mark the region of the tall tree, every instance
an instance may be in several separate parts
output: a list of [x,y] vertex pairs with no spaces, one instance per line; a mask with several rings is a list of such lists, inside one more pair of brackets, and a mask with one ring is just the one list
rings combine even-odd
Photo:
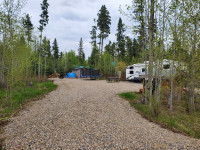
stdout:
[[78,53],[78,57],[80,65],[84,65],[85,63],[85,54],[83,50],[83,41],[81,37],[79,44]]
[[96,15],[98,15],[97,26],[100,31],[99,37],[100,39],[101,49],[100,47],[101,51],[101,55],[102,54],[103,48],[103,42],[105,38],[107,38],[110,33],[111,18],[109,14],[109,12],[106,7],[105,5],[102,5],[101,9],[100,9],[98,14]]
[[139,45],[136,39],[134,37],[133,42],[130,38],[130,37],[127,36],[126,39],[126,46],[128,61],[128,63],[137,63],[138,61],[139,59],[140,61],[140,56]]
[[38,70],[38,77],[40,80],[40,73],[41,59],[40,61],[41,57],[41,49],[42,35],[44,28],[48,24],[49,18],[48,13],[48,9],[49,5],[47,0],[43,0],[43,4],[42,2],[41,7],[42,12],[40,16],[42,18],[39,20],[40,26],[38,28],[41,34],[40,35],[40,48],[38,50],[39,55]]
[[152,92],[153,86],[152,88],[153,74],[153,56],[154,40],[154,26],[155,22],[154,24],[155,18],[154,20],[155,10],[155,0],[151,0],[150,7],[150,15],[149,30],[149,57],[148,72],[148,85],[149,91],[150,109],[152,105]]
[[26,14],[25,18],[23,18],[22,22],[23,20],[23,26],[25,29],[25,33],[27,37],[28,44],[29,46],[29,43],[32,39],[32,32],[34,28],[30,18],[29,14]]
[[117,37],[117,45],[118,53],[118,57],[119,59],[120,57],[121,61],[125,61],[124,60],[126,54],[125,47],[125,34],[124,36],[125,28],[123,22],[122,24],[122,20],[123,19],[119,18],[117,30],[118,31],[116,35]]
[[[17,75],[19,74],[14,74],[16,67],[15,61],[19,60],[20,57],[16,58],[15,59],[15,55],[19,50],[19,49],[15,51],[16,40],[18,42],[20,37],[18,33],[20,32],[17,27],[20,27],[17,25],[21,25],[19,20],[18,17],[24,4],[24,1],[20,0],[16,2],[13,0],[4,0],[0,5],[0,39],[2,43],[0,45],[1,49],[0,50],[0,75],[2,86],[8,88],[13,87],[14,83],[17,79]],[[6,61],[6,58],[10,58],[8,59]]]
[[116,45],[113,41],[113,44],[110,40],[109,42],[105,47],[105,51],[109,53],[112,57],[113,62],[114,60],[114,58],[116,49]]
[[55,72],[59,71],[57,70],[58,68],[58,63],[59,53],[59,49],[58,44],[56,39],[55,37],[52,48],[54,57],[54,72]]
[[97,41],[96,43],[97,35],[97,30],[96,21],[94,18],[94,24],[96,25],[92,26],[92,31],[90,31],[91,36],[92,52],[90,58],[90,65],[94,67],[95,68],[96,68],[97,62],[97,57],[99,57],[98,52]]
[[93,46],[97,44],[97,41],[96,43],[97,35],[97,30],[96,21],[94,18],[94,25],[92,26],[92,30],[90,31],[91,37],[92,42],[91,40],[92,47]]

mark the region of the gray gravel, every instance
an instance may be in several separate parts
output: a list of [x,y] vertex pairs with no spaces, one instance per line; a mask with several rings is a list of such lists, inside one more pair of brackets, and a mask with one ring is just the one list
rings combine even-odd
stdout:
[[5,127],[5,137],[7,137],[5,141],[6,149],[75,149],[73,150],[79,149],[83,150],[90,149],[138,149],[193,149],[200,150],[200,140],[193,139],[167,130],[144,119],[131,107],[127,101],[120,98],[117,94],[121,92],[130,91],[139,91],[137,90],[143,86],[140,84],[131,84],[127,82],[113,83],[106,83],[106,81],[94,81],[74,79],[64,79],[62,80],[56,79],[55,83],[59,85],[58,89],[49,94],[41,100],[34,102],[32,106],[21,111],[17,117],[12,118],[10,123]]

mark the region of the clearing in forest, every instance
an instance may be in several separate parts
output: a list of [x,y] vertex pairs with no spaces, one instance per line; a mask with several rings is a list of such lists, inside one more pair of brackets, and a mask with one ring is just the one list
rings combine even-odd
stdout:
[[200,149],[200,140],[195,139],[171,132],[141,117],[130,105],[128,101],[124,100],[118,96],[119,93],[133,91],[137,91],[142,88],[142,84],[131,83],[127,82],[109,83],[103,80],[89,81],[91,80],[67,79],[55,79],[55,83],[58,84],[58,88],[41,100],[34,102],[32,106],[21,111],[19,115],[11,119],[11,122],[4,128],[5,130],[4,134],[6,138],[5,143],[6,149],[86,149]]

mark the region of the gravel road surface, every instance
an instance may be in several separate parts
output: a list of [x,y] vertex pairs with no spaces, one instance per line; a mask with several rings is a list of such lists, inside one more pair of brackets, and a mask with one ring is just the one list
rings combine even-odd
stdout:
[[9,150],[14,149],[47,149],[88,150],[86,149],[92,150],[113,149],[117,150],[148,149],[177,149],[200,150],[200,140],[187,137],[164,129],[159,126],[144,119],[130,105],[127,101],[120,98],[117,94],[122,92],[137,91],[143,86],[140,84],[136,84],[126,82],[114,83],[109,83],[99,80],[95,81],[75,79],[55,79],[55,83],[59,85],[57,90],[50,93],[44,98],[35,102],[29,107],[20,112],[18,116],[12,118],[10,123],[4,127],[5,132],[4,135],[6,138],[4,148]]

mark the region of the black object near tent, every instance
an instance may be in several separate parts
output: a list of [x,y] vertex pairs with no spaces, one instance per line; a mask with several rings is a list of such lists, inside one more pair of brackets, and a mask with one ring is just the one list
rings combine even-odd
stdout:
[[74,72],[76,74],[77,78],[96,78],[101,77],[100,71],[99,70],[95,70],[91,68],[87,69],[88,68],[74,68],[72,72]]

